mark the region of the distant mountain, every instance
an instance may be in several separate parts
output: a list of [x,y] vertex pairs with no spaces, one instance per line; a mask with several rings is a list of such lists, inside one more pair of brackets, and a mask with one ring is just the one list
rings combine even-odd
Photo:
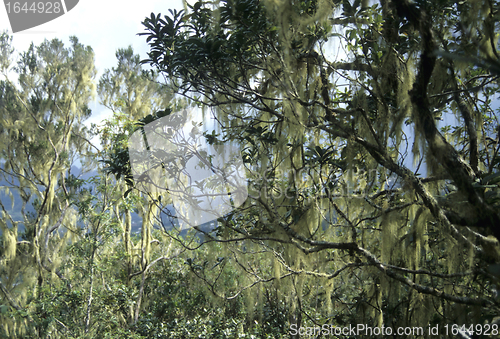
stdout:
[[[23,202],[18,190],[11,186],[18,186],[18,181],[14,181],[12,184],[3,178],[0,181],[0,187],[4,188],[5,187],[9,188],[12,198],[2,190],[0,190],[0,200],[3,205],[14,221],[19,221],[18,234],[21,234],[26,230],[23,223],[24,219],[21,209]],[[70,170],[71,174],[82,179],[86,180],[99,173],[95,170],[82,174],[82,169],[73,165]],[[35,212],[34,208],[32,206],[33,201],[28,202],[25,211],[26,213]],[[0,236],[2,231],[0,229]]]
[[[20,222],[18,229],[18,234],[22,234],[25,230],[23,222],[24,218],[21,212],[22,200],[20,195],[16,189],[9,188],[13,198],[13,203],[8,194],[7,194],[0,190],[0,200],[14,220]],[[165,207],[166,212],[161,213],[161,219],[165,230],[171,230],[175,227],[178,229],[179,225],[175,217],[175,210],[172,204]],[[94,176],[98,175],[98,171],[94,170],[86,173],[82,173],[82,169],[72,165],[70,172],[73,175],[83,180],[87,180]],[[142,227],[142,218],[136,213],[132,213],[132,234],[140,234]],[[214,229],[216,224],[215,219],[199,226],[203,231],[208,232]],[[0,180],[0,187],[10,187],[11,185],[5,180]],[[27,204],[26,208],[26,212],[33,212],[35,211],[31,204]],[[185,235],[188,230],[186,229],[181,232],[181,235]],[[0,236],[2,232],[0,229]]]

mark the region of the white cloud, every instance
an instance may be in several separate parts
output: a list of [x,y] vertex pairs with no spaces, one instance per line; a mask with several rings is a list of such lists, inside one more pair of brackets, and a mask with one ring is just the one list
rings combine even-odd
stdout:
[[[152,12],[156,14],[160,13],[167,14],[170,8],[183,9],[182,0],[170,0],[166,1],[156,0],[124,1],[82,0],[70,11],[66,14],[49,22],[25,31],[14,34],[13,43],[17,51],[25,51],[33,40],[35,46],[47,39],[59,38],[65,43],[69,43],[69,37],[73,35],[78,37],[81,43],[89,45],[94,49],[96,56],[96,64],[100,74],[107,68],[113,67],[116,63],[115,53],[117,49],[127,47],[131,44],[136,53],[140,53],[141,57],[145,57],[148,50],[145,38],[136,34],[145,31],[141,23]],[[11,32],[6,10],[0,10],[0,31],[7,30]]]
[[[37,46],[46,39],[50,40],[57,38],[69,45],[69,36],[76,36],[82,44],[90,46],[94,49],[96,67],[98,71],[97,81],[104,71],[116,66],[116,51],[121,48],[126,48],[131,44],[136,54],[140,54],[141,58],[146,58],[149,49],[144,36],[138,36],[137,34],[145,31],[141,22],[152,13],[166,15],[169,9],[183,9],[182,0],[143,0],[139,1],[81,0],[74,8],[62,16],[44,24],[31,29],[13,34],[13,46],[17,52],[25,52],[32,42]],[[94,115],[87,121],[88,126],[91,122],[96,123],[109,116],[110,112],[96,103],[92,103],[90,107]],[[11,35],[12,32],[5,7],[0,8],[0,32],[7,30]]]

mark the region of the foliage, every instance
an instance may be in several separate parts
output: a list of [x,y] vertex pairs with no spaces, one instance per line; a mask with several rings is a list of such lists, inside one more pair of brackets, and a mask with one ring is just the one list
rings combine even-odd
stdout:
[[48,330],[49,322],[45,315],[47,308],[43,302],[52,280],[58,278],[68,287],[72,285],[62,268],[67,245],[72,241],[73,232],[77,227],[77,220],[72,198],[81,187],[71,172],[75,158],[88,151],[89,146],[85,141],[87,132],[82,122],[91,114],[87,105],[96,91],[91,80],[95,75],[93,50],[81,45],[75,37],[70,38],[71,46],[66,49],[60,40],[45,41],[39,46],[31,45],[27,51],[19,55],[17,66],[11,69],[19,76],[17,85],[9,80],[8,73],[13,51],[10,47],[10,40],[6,33],[2,33],[2,72],[5,80],[0,81],[0,142],[2,146],[0,156],[0,178],[2,191],[12,198],[12,207],[0,203],[1,214],[0,223],[2,235],[2,256],[0,260],[1,279],[0,284],[4,309],[12,310],[17,316],[1,315],[2,334],[15,337],[28,336],[44,336]]
[[[430,323],[486,323],[498,314],[495,268],[499,259],[498,244],[500,219],[497,199],[499,163],[498,113],[495,103],[499,57],[497,48],[499,9],[498,2],[405,1],[355,2],[222,0],[217,3],[198,1],[185,12],[172,11],[166,16],[152,14],[143,23],[151,50],[145,62],[173,81],[179,93],[211,109],[219,124],[217,132],[223,141],[239,141],[246,162],[250,194],[246,205],[220,219],[217,241],[224,241],[240,272],[249,280],[233,288],[245,291],[248,286],[280,284],[281,300],[290,301],[289,324],[326,324],[369,323],[379,326],[425,326]],[[232,288],[199,274],[199,278],[222,296]],[[322,308],[315,313],[310,301],[321,299]],[[271,270],[262,260],[257,253],[274,263]],[[442,126],[441,118],[452,126]]]
[[[215,3],[200,1],[165,16],[153,14],[143,22],[151,49],[147,61],[154,68],[146,72],[131,48],[117,50],[117,67],[109,69],[95,85],[92,49],[72,38],[69,49],[56,39],[27,49],[13,69],[11,37],[1,34],[0,70],[5,80],[0,81],[0,165],[2,194],[0,201],[0,306],[1,338],[279,338],[300,337],[290,332],[290,326],[346,326],[360,324],[390,327],[498,323],[498,310],[500,134],[498,118],[498,2],[405,1],[287,1],[223,0]],[[202,226],[182,231],[167,224],[165,211],[172,199],[141,192],[132,180],[128,150],[130,135],[150,123],[195,103],[214,118],[217,127],[204,133],[209,145],[232,143],[240,146],[250,195],[243,205],[213,222],[215,227]],[[95,92],[113,117],[91,131],[101,139],[101,148],[94,146],[82,122],[91,115],[87,105]],[[94,171],[90,177],[74,172],[77,162]],[[9,71],[17,72],[18,81],[11,81]],[[4,196],[13,198],[10,207]]]

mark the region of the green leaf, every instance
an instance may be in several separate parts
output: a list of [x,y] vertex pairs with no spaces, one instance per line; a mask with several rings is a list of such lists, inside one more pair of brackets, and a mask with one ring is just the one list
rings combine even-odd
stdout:
[[484,183],[489,184],[495,184],[499,182],[500,182],[500,172],[496,172],[498,173],[493,173],[484,177],[483,180]]
[[130,194],[133,189],[134,188],[129,188],[124,194],[124,198],[127,198],[129,194]]

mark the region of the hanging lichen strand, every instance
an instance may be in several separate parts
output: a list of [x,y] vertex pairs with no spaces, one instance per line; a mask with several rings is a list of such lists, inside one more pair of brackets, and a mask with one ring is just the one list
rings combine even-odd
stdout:
[[[240,138],[243,149],[249,150],[252,159],[248,176],[251,180],[250,194],[262,201],[261,212],[254,222],[264,229],[272,230],[272,236],[287,242],[289,237],[276,222],[280,219],[293,223],[292,229],[303,237],[334,241],[355,241],[357,231],[354,227],[346,228],[342,225],[340,229],[332,226],[332,204],[350,216],[360,214],[370,207],[361,198],[351,199],[348,195],[353,194],[353,187],[358,186],[354,177],[356,152],[350,142],[347,146],[340,141],[329,138],[329,134],[308,126],[325,116],[325,110],[308,108],[302,103],[317,99],[322,86],[328,86],[319,75],[320,70],[315,63],[312,52],[321,53],[314,44],[305,49],[311,31],[319,19],[329,19],[320,15],[333,12],[330,6],[325,2],[320,5],[324,9],[314,18],[297,15],[292,6],[275,6],[270,3],[265,3],[270,16],[277,21],[272,23],[278,27],[279,52],[267,54],[257,52],[269,73],[246,73],[243,79],[254,84],[255,92],[267,98],[261,102],[270,109],[258,110],[252,105],[217,105],[217,117],[222,125],[222,130],[230,138]],[[286,244],[276,252],[267,252],[272,263],[273,285],[278,293],[278,298],[290,306],[290,312],[297,312],[298,302],[302,297],[303,285],[316,286],[310,275],[302,274],[290,277],[289,272],[324,271],[326,263],[322,254],[306,254],[292,244]],[[337,154],[332,150],[345,148],[348,155],[345,167],[350,175],[343,178],[345,187],[326,190],[326,186],[339,178],[331,172],[341,174],[336,166],[325,162],[328,156],[341,155],[339,150]],[[324,303],[331,310],[332,284],[327,281]],[[227,95],[217,92],[207,103],[231,100]],[[231,77],[238,78],[238,74],[246,72],[231,65],[229,71]],[[245,125],[245,120],[252,123],[242,130],[244,138],[238,137],[236,126]],[[332,268],[340,269],[345,260],[331,261]],[[360,92],[359,107],[366,107],[366,99],[362,99]],[[305,45],[301,56],[297,51],[297,45]],[[341,197],[333,202],[325,193]],[[348,220],[337,220],[345,224]],[[390,226],[397,227],[393,221]],[[269,206],[271,210],[267,210],[264,206]],[[223,92],[232,90],[225,88]]]
[[[1,270],[8,272],[9,279],[0,281],[12,298],[11,307],[25,307],[34,314],[39,311],[31,302],[43,297],[46,283],[66,283],[65,273],[59,269],[64,263],[66,245],[71,242],[77,228],[76,212],[70,205],[71,201],[67,191],[72,189],[66,184],[73,157],[88,149],[71,133],[75,128],[81,132],[82,121],[90,115],[87,105],[95,90],[93,79],[95,74],[93,53],[91,49],[80,44],[76,38],[71,38],[71,47],[65,48],[59,40],[46,41],[36,48],[33,44],[21,57],[15,72],[19,75],[19,84],[14,84],[8,80],[0,82],[0,114],[2,118],[0,128],[2,180],[7,182],[11,192],[22,197],[22,206],[9,207],[2,205],[2,232],[6,250],[0,260]],[[28,326],[29,318],[6,319],[2,312],[0,322],[8,324],[6,330],[12,336],[39,330]],[[22,235],[23,241],[17,242]]]

